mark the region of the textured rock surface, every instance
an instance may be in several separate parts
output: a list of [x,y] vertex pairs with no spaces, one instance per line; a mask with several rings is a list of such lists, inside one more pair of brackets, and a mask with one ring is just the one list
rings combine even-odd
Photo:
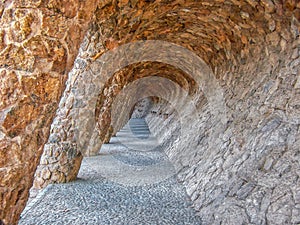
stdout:
[[15,224],[25,205],[28,197],[28,191],[33,181],[33,176],[45,143],[49,134],[49,128],[60,98],[68,72],[71,69],[82,39],[95,7],[92,0],[88,5],[76,0],[71,1],[15,1],[0,1],[0,31],[1,35],[0,58],[0,178],[0,217],[5,224]]
[[[94,74],[103,69],[101,64],[92,63],[94,59],[99,57],[107,50],[133,40],[150,39],[171,41],[192,50],[203,58],[206,63],[213,69],[224,94],[226,109],[226,124],[222,127],[219,120],[215,120],[206,91],[214,87],[196,83],[196,91],[191,91],[192,100],[197,107],[197,114],[189,119],[187,124],[179,124],[180,116],[176,111],[193,110],[183,106],[174,110],[161,99],[154,105],[148,118],[153,130],[161,140],[169,146],[167,153],[177,169],[180,178],[186,186],[188,193],[194,202],[194,206],[200,213],[206,224],[222,222],[232,224],[244,222],[256,224],[275,223],[299,223],[298,212],[299,205],[296,199],[299,187],[299,122],[297,102],[299,98],[299,15],[299,4],[292,2],[282,5],[278,2],[233,1],[203,2],[191,2],[167,4],[161,2],[118,5],[108,4],[103,6],[102,10],[97,11],[98,22],[96,31],[91,30],[79,60],[85,68],[76,70],[78,74],[90,67]],[[131,65],[116,73],[113,78],[99,88],[104,90],[98,99],[99,120],[101,137],[98,142],[107,141],[112,133],[110,112],[114,96],[136,76],[142,77],[138,65]],[[150,67],[156,67],[163,78],[172,70],[170,67],[159,68],[152,62]],[[128,99],[138,94],[129,92]],[[96,99],[89,110],[96,108]],[[185,87],[182,82],[175,80],[181,87]],[[83,151],[90,147],[85,142]],[[127,122],[125,117],[119,124]],[[95,128],[96,120],[90,125]],[[144,4],[148,6],[147,10],[143,10]],[[91,134],[92,140],[98,137]],[[111,18],[116,19],[118,27]],[[120,117],[125,110],[120,110]],[[131,8],[140,9],[135,12]],[[152,89],[155,85],[148,84]],[[188,83],[194,82],[189,78]]]
[[[237,67],[233,66],[224,73],[221,69],[217,74],[224,90],[227,113],[228,124],[218,132],[220,125],[213,120],[208,104],[204,104],[197,112],[200,116],[195,115],[188,125],[192,132],[182,133],[180,129],[182,125],[176,118],[176,114],[171,114],[166,120],[159,112],[170,111],[170,107],[163,102],[159,102],[150,109],[151,113],[146,117],[151,129],[161,141],[169,145],[167,154],[177,169],[179,178],[186,185],[187,191],[194,203],[194,207],[198,210],[205,224],[216,224],[220,223],[231,224],[296,224],[300,222],[298,199],[300,182],[299,178],[300,166],[299,143],[300,137],[299,122],[299,105],[300,93],[297,84],[299,77],[299,36],[296,36],[296,40],[288,40],[289,45],[277,45],[260,48],[257,45],[256,60],[250,57]],[[278,36],[278,42],[285,42],[284,38]],[[174,139],[174,133],[180,134]]]
[[149,111],[152,105],[152,99],[150,98],[145,98],[136,103],[133,109],[131,116],[131,118],[145,118],[147,114],[151,113]]
[[[178,107],[172,108],[171,102],[159,96],[152,99],[155,104],[147,117],[155,134],[170,147],[167,153],[177,169],[197,209],[208,224],[221,222],[230,224],[243,221],[254,224],[277,223],[299,223],[299,98],[300,79],[299,64],[300,2],[293,0],[282,1],[272,0],[215,0],[187,1],[99,1],[92,23],[81,46],[79,55],[70,74],[59,106],[36,178],[35,186],[43,186],[50,182],[61,182],[75,179],[83,154],[91,155],[121,127],[126,123],[131,108],[122,107],[139,101],[138,96],[149,97],[152,89],[176,102]],[[80,42],[82,28],[94,11],[92,5],[76,2],[60,3],[52,1],[27,3],[17,1],[13,3],[1,3],[1,56],[1,94],[0,135],[1,217],[16,219],[21,205],[24,205],[35,168],[65,81],[65,75],[71,67]],[[193,61],[188,61],[183,52],[177,51],[167,55],[164,48],[151,49],[149,45],[134,49],[128,48],[126,53],[109,59],[104,64],[101,57],[111,49],[138,40],[159,40],[175,43],[188,49],[203,59],[211,70],[201,64],[202,73],[207,75],[203,80],[190,76],[192,72],[200,72],[200,66]],[[114,132],[112,114],[114,99],[131,83],[151,75],[166,78],[178,84],[181,89],[170,84],[167,88],[160,79],[151,84],[146,82],[145,88],[129,90],[123,102],[117,105],[119,115]],[[150,49],[160,60],[155,60],[149,56],[147,60],[137,61],[143,57],[142,52]],[[191,95],[182,97],[182,90],[186,91]],[[222,101],[225,105],[219,108],[217,103]],[[137,59],[130,61],[136,52]],[[194,104],[184,106],[187,101]]]
[[[110,144],[102,145],[100,156],[88,157],[84,158],[80,171],[78,176],[80,179],[68,184],[57,184],[49,186],[41,192],[32,203],[27,206],[21,216],[19,223],[24,225],[37,224],[104,224],[193,224],[197,225],[201,224],[201,218],[196,215],[196,211],[190,207],[191,202],[189,200],[182,185],[177,183],[174,168],[167,158],[162,148],[152,136],[149,131],[144,119],[132,119],[113,139]],[[130,148],[129,146],[134,146],[138,147],[139,151]],[[154,149],[149,149],[149,146],[154,146]]]
[[20,220],[20,225],[34,225],[38,223],[42,225],[51,224],[55,225],[62,224],[87,224],[91,225],[96,224],[102,225],[111,224],[186,224],[197,225],[201,224],[201,219],[195,216],[195,211],[190,208],[190,203],[186,200],[185,189],[176,183],[176,178],[173,177],[158,184],[147,185],[135,187],[127,187],[117,183],[98,178],[97,180],[80,180],[66,184],[54,184],[46,188],[39,200]]

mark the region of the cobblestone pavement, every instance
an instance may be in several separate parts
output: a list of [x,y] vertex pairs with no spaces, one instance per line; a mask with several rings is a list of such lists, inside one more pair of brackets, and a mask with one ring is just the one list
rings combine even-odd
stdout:
[[104,224],[102,225],[112,224],[201,224],[201,220],[190,206],[190,202],[183,187],[176,181],[174,169],[167,159],[161,147],[153,136],[152,137],[144,120],[140,119],[132,119],[117,135],[111,139],[111,143],[104,145],[101,149],[99,156],[84,158],[77,181],[65,184],[54,184],[50,185],[38,194],[27,206],[21,216],[19,225],[42,224]]

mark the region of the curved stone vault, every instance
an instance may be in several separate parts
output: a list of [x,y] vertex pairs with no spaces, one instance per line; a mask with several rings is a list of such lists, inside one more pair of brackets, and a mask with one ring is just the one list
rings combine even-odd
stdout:
[[100,1],[14,0],[0,3],[0,165],[0,219],[6,224],[16,224],[28,198],[28,192],[33,183],[35,187],[43,187],[52,182],[66,182],[76,179],[83,156],[97,154],[101,145],[109,140],[127,121],[131,115],[135,104],[147,97],[147,110],[142,110],[152,132],[166,148],[166,153],[176,169],[178,178],[184,185],[204,224],[296,224],[300,223],[300,53],[300,3],[296,0],[202,0],[198,1],[186,0],[169,1],[165,0],[141,1],[130,0]]

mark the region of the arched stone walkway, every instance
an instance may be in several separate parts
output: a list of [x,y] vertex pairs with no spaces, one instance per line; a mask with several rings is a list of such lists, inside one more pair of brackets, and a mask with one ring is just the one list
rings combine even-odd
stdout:
[[21,217],[19,224],[29,225],[38,224],[104,224],[197,224],[201,224],[201,218],[197,217],[195,212],[190,206],[190,202],[182,185],[177,183],[174,168],[165,154],[162,147],[151,134],[144,119],[130,119],[123,129],[122,129],[111,139],[110,143],[102,146],[100,156],[88,157],[84,159],[78,176],[79,180],[66,184],[54,184],[49,186],[34,199],[25,209]]
[[[299,189],[300,91],[300,3],[295,0],[280,1],[276,0],[233,0],[119,1],[95,1],[18,0],[0,2],[0,215],[0,219],[6,224],[16,224],[26,201],[36,173],[34,185],[40,187],[52,182],[66,182],[75,180],[84,154],[93,154],[117,132],[127,121],[132,111],[131,105],[141,97],[148,97],[150,104],[145,118],[153,135],[162,143],[166,154],[174,166],[177,178],[182,182],[204,224],[238,224],[300,224]],[[161,82],[157,77],[169,82]],[[133,87],[129,92],[125,87]],[[154,82],[145,82],[149,78]]]

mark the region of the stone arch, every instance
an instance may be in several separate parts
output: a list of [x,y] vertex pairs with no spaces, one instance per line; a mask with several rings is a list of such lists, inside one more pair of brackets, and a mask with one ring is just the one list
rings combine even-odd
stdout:
[[132,82],[138,79],[151,76],[162,77],[168,79],[177,83],[183,88],[187,90],[190,95],[194,94],[199,88],[194,80],[182,71],[179,69],[167,64],[156,62],[147,62],[143,62],[129,65],[116,73],[111,77],[105,85],[101,93],[98,98],[95,115],[97,122],[97,129],[93,134],[88,148],[89,154],[93,154],[97,153],[100,148],[102,142],[107,143],[113,133],[114,135],[117,130],[111,128],[107,129],[105,128],[111,125],[110,124],[111,107],[112,103],[122,88],[128,86]]
[[[140,78],[127,85],[117,96],[112,104],[111,117],[111,125],[114,129],[114,133],[122,128],[127,122],[130,118],[130,113],[129,109],[133,108],[136,103],[145,98],[154,97],[165,101],[169,103],[171,109],[177,114],[179,119],[182,132],[187,132],[185,125],[192,115],[197,115],[197,109],[193,101],[192,96],[189,95],[187,90],[183,89],[180,85],[163,77],[147,77],[143,78]],[[141,148],[149,149],[146,145],[141,145]],[[136,149],[133,145],[130,149]],[[189,108],[189,112],[185,110]],[[156,147],[155,145],[150,147]]]
[[[171,65],[181,70],[192,78],[208,100],[211,112],[220,123],[226,123],[226,112],[224,104],[222,90],[208,65],[195,54],[185,48],[172,43],[161,41],[139,41],[127,44],[109,51],[93,61],[82,73],[74,76],[71,71],[66,89],[59,108],[58,115],[54,121],[52,128],[58,130],[51,133],[48,144],[45,146],[45,150],[41,160],[41,164],[37,172],[36,186],[44,185],[48,182],[63,182],[75,179],[78,172],[82,156],[81,152],[86,150],[89,146],[91,137],[97,138],[97,134],[93,134],[96,125],[95,112],[98,97],[101,89],[109,78],[118,71],[129,65],[145,61],[157,61]],[[63,165],[61,169],[52,171],[52,176],[47,176],[48,181],[45,184],[45,179],[42,179],[43,170],[49,171],[48,166],[47,157],[52,157],[54,151],[58,159],[56,169]],[[68,120],[61,121],[64,117],[60,114],[68,112]],[[67,127],[70,130],[66,132],[63,127]],[[56,132],[64,132],[63,136]],[[89,88],[91,84],[94,88]]]
[[[209,154],[204,154],[210,135],[219,124],[210,119],[209,110],[203,107],[200,120],[190,124],[191,131],[200,135],[185,136],[189,143],[174,143],[182,146],[183,151],[178,154],[171,151],[167,153],[179,168],[179,178],[183,181],[194,204],[205,223],[234,223],[242,221],[246,223],[299,223],[299,153],[299,55],[300,5],[296,0],[278,1],[227,0],[197,1],[189,0],[185,1],[99,1],[94,23],[90,27],[95,32],[91,38],[98,39],[94,43],[82,42],[82,48],[88,57],[78,57],[74,67],[80,67],[85,74],[93,70],[89,65],[107,51],[125,43],[141,40],[155,40],[170,41],[186,47],[202,58],[210,67],[223,88],[228,120],[224,132],[220,137],[223,141]],[[94,11],[93,5],[76,2],[67,11],[64,6],[70,6],[70,1],[56,5],[46,1],[7,1],[0,5],[1,23],[1,79],[4,88],[1,87],[1,131],[1,161],[0,179],[3,196],[0,214],[6,221],[15,221],[27,198],[27,194],[38,159],[48,135],[49,127],[68,71],[71,67],[87,22]],[[82,75],[74,71],[57,114],[61,117],[54,120],[49,141],[45,149],[46,154],[70,153],[70,157],[81,157],[77,152],[76,139],[79,135],[73,124],[67,124],[74,115],[88,113],[93,117],[93,112],[80,111],[83,99],[65,98],[73,92],[85,90],[86,83],[93,84],[93,79],[88,79],[79,84],[83,87],[72,91],[71,85]],[[161,122],[158,118],[150,118],[150,123]],[[191,154],[185,154],[188,149],[198,149]],[[88,91],[93,92],[96,86],[91,85]],[[42,52],[37,52],[37,45],[42,47]],[[28,169],[28,176],[24,176],[24,168]],[[23,112],[30,113],[31,117],[23,116]],[[21,25],[23,29],[20,33],[17,25]],[[43,176],[48,177],[50,172],[46,171]],[[48,85],[54,88],[42,90]],[[38,20],[34,15],[44,16]],[[30,91],[23,86],[33,87]],[[73,111],[69,110],[74,106],[78,107]],[[64,30],[71,35],[64,35]],[[44,80],[51,80],[50,84]],[[19,126],[10,126],[15,123]],[[284,203],[287,207],[281,208]],[[167,128],[168,124],[161,126]]]
[[[159,41],[141,41],[123,45],[106,53],[94,62],[91,66],[93,69],[93,64],[100,64],[100,73],[101,75],[94,77],[94,83],[104,84],[103,80],[107,80],[115,73],[129,64],[145,61],[158,61],[172,65],[182,70],[193,78],[198,84],[206,95],[211,106],[211,110],[215,112],[215,116],[221,116],[222,117],[225,112],[225,108],[223,98],[222,89],[217,80],[215,79],[212,71],[197,55],[182,47],[171,43]],[[95,106],[95,99],[97,94],[94,94],[94,96],[90,95],[85,99],[92,99],[90,100],[86,100],[87,102],[91,101],[91,105]],[[86,143],[81,143],[78,147],[83,148],[88,144]],[[84,125],[80,125],[80,118],[77,122],[79,127],[84,127]],[[227,122],[219,118],[218,120],[222,121],[223,123]],[[93,74],[97,74],[97,71],[92,71]],[[78,129],[80,132],[86,129]],[[179,54],[175,56],[172,54]]]

